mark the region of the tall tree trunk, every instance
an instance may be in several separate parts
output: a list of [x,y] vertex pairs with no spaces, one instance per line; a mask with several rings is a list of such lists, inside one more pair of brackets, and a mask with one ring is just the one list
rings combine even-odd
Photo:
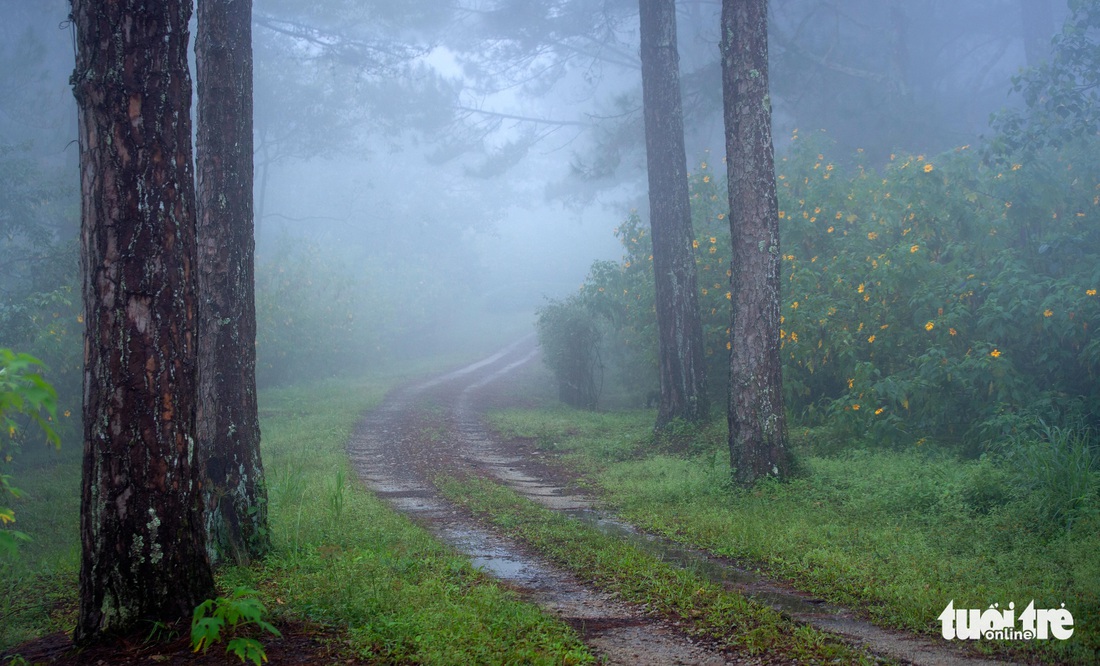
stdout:
[[730,221],[733,251],[731,286],[732,295],[730,380],[728,413],[731,460],[736,481],[747,485],[762,476],[786,477],[789,471],[780,358],[780,246],[768,79],[767,0],[723,0],[721,45]]
[[1055,32],[1054,21],[1049,0],[1020,0],[1021,23],[1027,66],[1034,67],[1051,57],[1051,40]]
[[662,427],[674,419],[697,421],[706,418],[707,402],[701,324],[698,307],[695,260],[692,248],[693,233],[690,214],[679,73],[674,0],[640,0],[640,29],[643,94],[657,323],[658,327],[660,393],[657,426]]
[[254,271],[251,0],[199,0],[196,48],[198,98],[197,164],[198,306],[198,400],[196,418],[197,443],[209,483],[204,487],[209,553],[213,562],[243,563],[263,555],[270,546],[267,529],[267,501],[261,457],[255,374],[256,338]]
[[138,621],[172,621],[190,616],[195,605],[213,594],[213,578],[205,547],[200,474],[194,442],[195,348],[195,228],[190,116],[191,84],[187,67],[189,1],[73,0],[72,11],[78,49],[72,82],[77,100],[81,172],[83,297],[85,313],[84,444],[81,519],[80,607],[75,639],[83,643],[132,629]]

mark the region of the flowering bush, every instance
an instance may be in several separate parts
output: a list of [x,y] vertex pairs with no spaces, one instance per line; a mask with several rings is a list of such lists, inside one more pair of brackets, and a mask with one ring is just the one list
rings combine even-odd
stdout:
[[[1100,323],[1100,226],[1100,166],[1089,160],[1090,145],[995,169],[966,146],[936,157],[894,155],[883,169],[871,168],[858,153],[846,166],[828,156],[828,141],[822,134],[807,138],[795,134],[792,151],[777,164],[784,273],[781,341],[786,399],[793,416],[807,423],[828,422],[848,433],[891,443],[921,443],[930,437],[970,448],[1013,431],[1036,415],[1079,425],[1100,415],[1100,340],[1094,331]],[[724,391],[727,370],[729,285],[729,236],[722,177],[705,160],[690,178],[700,299],[713,388]],[[655,358],[651,268],[647,231],[634,214],[617,231],[627,253],[621,263],[597,263],[580,293],[590,308],[614,322],[620,347],[638,349],[633,362],[645,366]]]

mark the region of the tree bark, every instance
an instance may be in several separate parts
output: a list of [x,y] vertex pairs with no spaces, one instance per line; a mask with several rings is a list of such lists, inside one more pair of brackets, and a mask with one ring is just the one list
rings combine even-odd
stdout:
[[77,101],[81,172],[83,301],[85,310],[84,443],[81,519],[80,605],[75,640],[81,644],[133,629],[137,621],[172,621],[190,616],[195,605],[213,594],[214,585],[203,532],[200,473],[194,444],[195,344],[195,228],[190,116],[191,86],[187,65],[189,1],[72,0],[72,13],[78,47],[72,83]]
[[780,244],[768,80],[767,0],[723,0],[721,45],[730,221],[733,251],[731,286],[732,298],[730,376],[728,414],[731,461],[736,482],[748,485],[761,476],[787,477],[789,470],[780,358]]
[[245,563],[266,553],[270,545],[267,528],[267,500],[261,456],[255,373],[256,329],[254,286],[254,264],[251,0],[198,0],[196,51],[198,98],[197,161],[198,311],[198,394],[196,426],[199,455],[209,481],[204,489],[209,554],[213,562]]
[[693,236],[688,190],[674,0],[640,0],[640,32],[644,112],[657,323],[660,387],[657,426],[662,427],[677,418],[692,422],[705,419],[708,407],[694,255],[692,248]]

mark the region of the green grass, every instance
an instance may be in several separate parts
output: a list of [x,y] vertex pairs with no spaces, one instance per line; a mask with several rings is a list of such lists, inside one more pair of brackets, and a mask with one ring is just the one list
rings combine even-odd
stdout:
[[445,479],[439,484],[447,497],[497,525],[580,577],[614,593],[625,600],[645,606],[675,620],[689,633],[740,654],[783,656],[801,663],[874,663],[873,658],[819,631],[792,623],[777,612],[640,550],[632,545],[573,519],[540,507],[503,486],[481,479]]
[[78,447],[69,445],[59,451],[43,450],[24,451],[26,458],[12,470],[12,484],[24,491],[24,496],[10,503],[16,515],[16,528],[29,534],[32,540],[22,545],[16,558],[0,556],[0,649],[55,631],[71,629],[75,622],[75,602],[79,559],[80,457]]
[[[571,629],[516,597],[363,488],[350,470],[344,446],[361,412],[378,402],[395,380],[341,380],[261,392],[260,411],[274,553],[252,567],[230,567],[219,571],[219,586],[227,591],[241,585],[258,589],[272,619],[317,622],[341,634],[341,651],[373,663],[587,663],[595,660]],[[48,632],[72,628],[75,618],[79,496],[79,456],[67,455],[53,464],[20,469],[17,481],[29,494],[16,508],[20,526],[35,538],[16,561],[0,564],[0,651]]]
[[382,396],[381,386],[369,385],[353,390],[343,382],[315,387],[268,392],[262,403],[264,451],[272,511],[272,534],[276,552],[258,568],[228,570],[223,581],[227,586],[248,585],[263,591],[265,604],[279,616],[316,621],[329,626],[347,627],[350,648],[361,658],[390,662],[443,663],[584,663],[593,659],[570,629],[489,580],[460,557],[363,489],[349,469],[345,446],[360,413]]
[[[1022,649],[1039,658],[1088,663],[1100,657],[1100,523],[1095,514],[1081,516],[1069,531],[1044,519],[1044,506],[1031,494],[1016,492],[1011,469],[990,460],[966,461],[929,451],[851,450],[836,456],[815,456],[803,445],[800,457],[802,475],[786,484],[764,483],[747,492],[730,486],[724,428],[719,423],[696,431],[693,441],[653,442],[651,412],[607,414],[551,409],[499,412],[491,418],[496,427],[510,434],[532,437],[566,454],[566,460],[581,471],[623,518],[647,530],[757,566],[824,598],[859,609],[882,624],[939,636],[937,617],[951,599],[957,608],[981,608],[1013,601],[1021,608],[1034,598],[1036,608],[1057,608],[1062,603],[1073,613],[1075,630],[1072,640],[1005,644],[980,641],[977,647],[992,651]],[[808,445],[813,439],[805,433],[799,438]]]

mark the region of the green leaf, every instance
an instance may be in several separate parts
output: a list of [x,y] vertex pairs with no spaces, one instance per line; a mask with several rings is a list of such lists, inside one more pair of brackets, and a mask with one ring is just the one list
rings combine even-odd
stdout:
[[227,653],[232,653],[239,657],[242,662],[251,661],[258,666],[267,661],[266,653],[261,643],[253,639],[249,638],[238,637],[230,640],[227,646]]
[[219,640],[224,623],[220,618],[212,617],[203,617],[195,619],[192,624],[191,641],[194,652],[204,651],[212,644]]

